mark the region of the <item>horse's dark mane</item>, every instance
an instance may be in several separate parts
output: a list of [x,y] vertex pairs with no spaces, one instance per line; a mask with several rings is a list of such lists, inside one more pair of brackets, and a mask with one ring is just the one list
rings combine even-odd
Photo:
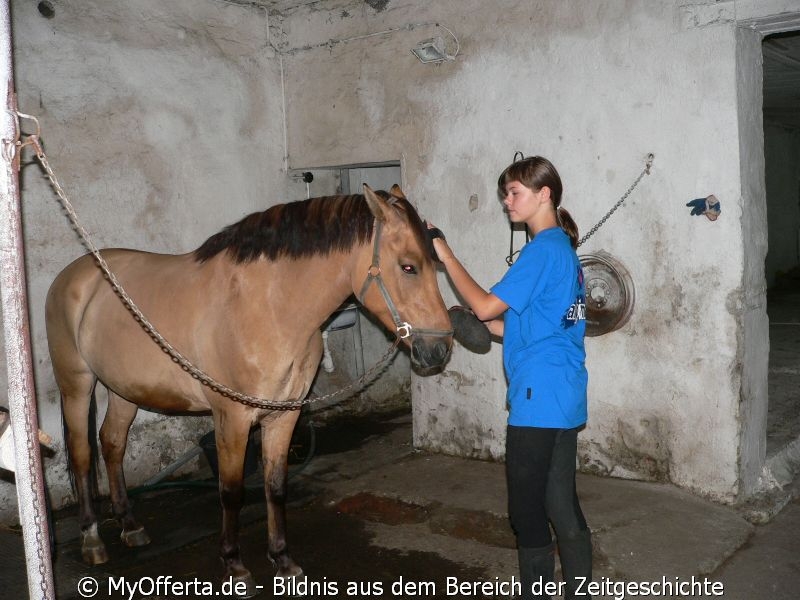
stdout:
[[[264,211],[253,213],[208,238],[194,253],[195,259],[203,263],[225,250],[236,263],[250,262],[262,257],[272,260],[284,257],[297,258],[328,254],[335,251],[346,251],[357,245],[366,243],[371,237],[374,218],[363,195],[342,195],[315,198],[275,205]],[[409,216],[409,220],[423,244],[426,245],[423,226],[416,212],[407,200],[397,200],[394,205],[402,208]],[[388,200],[389,194],[383,191],[375,191],[381,197]]]

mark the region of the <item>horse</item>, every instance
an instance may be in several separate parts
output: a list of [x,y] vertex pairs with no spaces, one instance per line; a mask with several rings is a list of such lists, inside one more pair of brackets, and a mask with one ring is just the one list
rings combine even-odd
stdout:
[[[46,329],[54,377],[60,392],[68,458],[78,503],[84,563],[98,566],[109,559],[98,531],[92,493],[92,445],[89,414],[97,381],[108,389],[108,408],[99,433],[113,513],[122,529],[121,539],[129,548],[148,544],[151,538],[130,510],[122,464],[129,429],[140,406],[164,413],[210,413],[214,421],[222,512],[220,551],[227,581],[246,584],[249,596],[255,594],[255,581],[239,554],[238,521],[243,499],[243,465],[249,431],[260,424],[268,535],[268,556],[280,578],[303,575],[288,551],[286,531],[287,457],[292,433],[299,416],[298,400],[306,398],[323,354],[321,326],[351,295],[410,350],[411,366],[423,376],[441,369],[449,357],[453,338],[449,316],[438,287],[430,240],[416,210],[396,184],[389,193],[364,186],[364,194],[329,196],[279,204],[247,216],[210,237],[192,253],[172,255],[117,248],[98,251],[126,293],[167,342],[222,387],[190,375],[137,322],[96,263],[101,261],[90,253],[73,262],[55,277],[46,298]],[[269,400],[268,404],[236,401],[226,389]]]

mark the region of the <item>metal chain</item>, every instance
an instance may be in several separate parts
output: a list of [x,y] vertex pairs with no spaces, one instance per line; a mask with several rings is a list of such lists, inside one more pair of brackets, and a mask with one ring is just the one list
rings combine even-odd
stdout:
[[[217,381],[196,366],[176,349],[165,339],[145,316],[121,285],[85,229],[80,223],[72,205],[58,181],[41,146],[38,134],[29,135],[23,146],[29,144],[34,147],[37,157],[45,171],[73,227],[83,243],[94,257],[97,265],[111,285],[114,292],[133,316],[134,319],[159,347],[177,364],[195,380],[222,396],[254,408],[274,410],[297,410],[310,403],[338,397],[364,383],[382,368],[396,352],[400,339],[396,339],[377,363],[360,377],[343,388],[325,395],[307,397],[303,399],[281,402],[260,398],[239,392]],[[23,115],[36,121],[35,117]]]
[[[49,540],[43,539],[43,526],[42,522],[48,513],[45,507],[40,506],[39,495],[34,493],[32,497],[33,511],[33,522],[35,526],[35,535],[37,554],[39,562],[40,588],[44,594],[43,598],[47,597],[48,589],[44,553],[45,544],[49,544]],[[43,475],[41,471],[35,468],[35,463],[32,457],[39,451],[38,424],[32,415],[27,415],[26,440],[28,463],[28,472],[35,489],[39,488],[44,489]]]
[[633,183],[623,195],[597,224],[592,227],[577,243],[577,247],[579,247],[589,239],[625,201],[636,187],[644,176],[650,174],[650,169],[654,159],[654,154],[651,153],[647,155],[645,168]]

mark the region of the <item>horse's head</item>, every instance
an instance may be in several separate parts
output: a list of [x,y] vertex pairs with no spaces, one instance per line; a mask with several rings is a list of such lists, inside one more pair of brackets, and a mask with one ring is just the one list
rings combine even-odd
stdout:
[[390,193],[374,191],[364,184],[364,196],[375,219],[372,242],[364,248],[353,277],[353,288],[362,304],[388,328],[396,333],[401,340],[410,347],[412,365],[419,374],[428,374],[440,369],[449,357],[453,339],[450,319],[438,287],[431,245],[419,216],[397,185],[393,186]]

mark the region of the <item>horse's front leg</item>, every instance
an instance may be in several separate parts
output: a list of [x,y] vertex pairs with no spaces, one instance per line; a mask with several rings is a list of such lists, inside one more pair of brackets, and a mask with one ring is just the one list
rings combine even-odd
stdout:
[[285,509],[287,493],[288,453],[293,431],[299,416],[300,410],[288,410],[273,420],[266,418],[261,422],[262,448],[268,529],[268,548],[269,558],[277,568],[277,577],[293,577],[301,575],[303,571],[291,558],[288,552]]
[[255,581],[250,572],[244,565],[240,553],[238,533],[239,527],[239,516],[243,501],[243,474],[244,460],[251,422],[242,415],[228,414],[222,419],[215,413],[215,433],[219,472],[219,486],[222,509],[222,528],[220,544],[220,555],[224,565],[226,582],[229,578],[238,588],[242,582],[246,584],[246,593],[240,595],[250,597],[258,592]]

